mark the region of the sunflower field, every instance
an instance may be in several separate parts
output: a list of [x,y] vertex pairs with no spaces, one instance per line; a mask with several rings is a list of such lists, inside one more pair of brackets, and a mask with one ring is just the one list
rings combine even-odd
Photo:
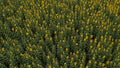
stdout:
[[0,0],[0,68],[120,68],[120,0]]

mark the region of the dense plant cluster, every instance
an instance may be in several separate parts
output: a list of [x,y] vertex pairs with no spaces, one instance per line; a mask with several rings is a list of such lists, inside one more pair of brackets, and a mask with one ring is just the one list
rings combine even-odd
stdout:
[[120,0],[0,0],[0,68],[116,68],[120,67]]

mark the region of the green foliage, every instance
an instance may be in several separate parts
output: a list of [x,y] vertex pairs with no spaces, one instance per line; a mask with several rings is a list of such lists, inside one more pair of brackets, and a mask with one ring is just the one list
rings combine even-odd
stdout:
[[109,1],[101,0],[49,0],[0,0],[0,68],[115,68],[120,67],[120,14],[120,10],[119,6],[120,2],[119,0],[107,0]]

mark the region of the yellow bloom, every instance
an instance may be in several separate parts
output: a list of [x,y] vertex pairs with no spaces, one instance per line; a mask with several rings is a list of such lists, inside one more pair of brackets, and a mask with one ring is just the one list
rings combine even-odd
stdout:
[[78,30],[77,28],[76,32],[80,31]]
[[56,32],[55,30],[54,34],[58,33]]
[[80,51],[75,52],[78,54],[79,52]]
[[85,41],[88,39],[84,38],[84,42]]
[[68,48],[66,48],[66,51],[68,51]]
[[86,68],[89,68],[87,64]]
[[59,47],[62,48],[62,46]]
[[22,7],[24,6],[20,6],[20,9],[24,8]]
[[99,41],[97,46],[100,47],[101,44],[100,43]]
[[75,44],[78,45],[78,43]]
[[102,63],[103,68],[105,65],[105,63]]
[[104,40],[105,44],[106,42],[106,37]]
[[83,34],[79,35],[82,37],[83,37]]
[[98,48],[99,52],[101,49],[102,48]]
[[101,36],[101,39],[103,39],[103,36]]
[[50,37],[50,41],[52,41],[52,37]]
[[90,38],[93,38],[93,35],[90,35]]
[[42,46],[39,47],[42,49]]
[[70,56],[65,57],[68,59],[69,57]]
[[94,42],[92,41],[94,40],[90,40],[90,43]]
[[103,58],[107,57],[105,56],[104,54]]
[[12,28],[12,31],[14,31],[14,28]]
[[94,63],[97,64],[96,60]]
[[5,50],[3,47],[2,49],[3,53]]
[[60,33],[63,34],[65,32],[61,31]]
[[91,46],[90,44],[90,48],[93,48],[92,44]]
[[77,62],[74,62],[74,65],[77,65]]
[[31,24],[27,24],[28,28],[30,25]]
[[96,44],[97,40],[96,37],[94,41]]
[[52,68],[52,66],[50,65],[48,65],[48,68]]
[[29,48],[30,51],[32,51],[32,48]]
[[65,42],[65,40],[62,40],[62,42]]
[[63,68],[61,65],[60,68]]
[[58,26],[57,24],[56,28],[60,27]]
[[66,62],[63,64],[66,65]]
[[95,60],[95,57],[91,58],[94,60]]
[[45,37],[48,37],[48,34],[45,34]]
[[102,65],[101,61],[100,63],[99,61],[99,65]]
[[50,56],[48,54],[47,59],[50,59]]
[[80,64],[80,68],[84,67],[83,66],[83,64]]
[[32,62],[32,66],[33,65],[36,63]]
[[71,60],[72,61],[75,59],[72,57]]
[[89,61],[90,65],[92,63],[90,59]]
[[20,53],[20,56],[24,56],[24,54]]
[[34,0],[31,1],[34,2]]
[[27,35],[30,33],[26,32],[26,36]]

